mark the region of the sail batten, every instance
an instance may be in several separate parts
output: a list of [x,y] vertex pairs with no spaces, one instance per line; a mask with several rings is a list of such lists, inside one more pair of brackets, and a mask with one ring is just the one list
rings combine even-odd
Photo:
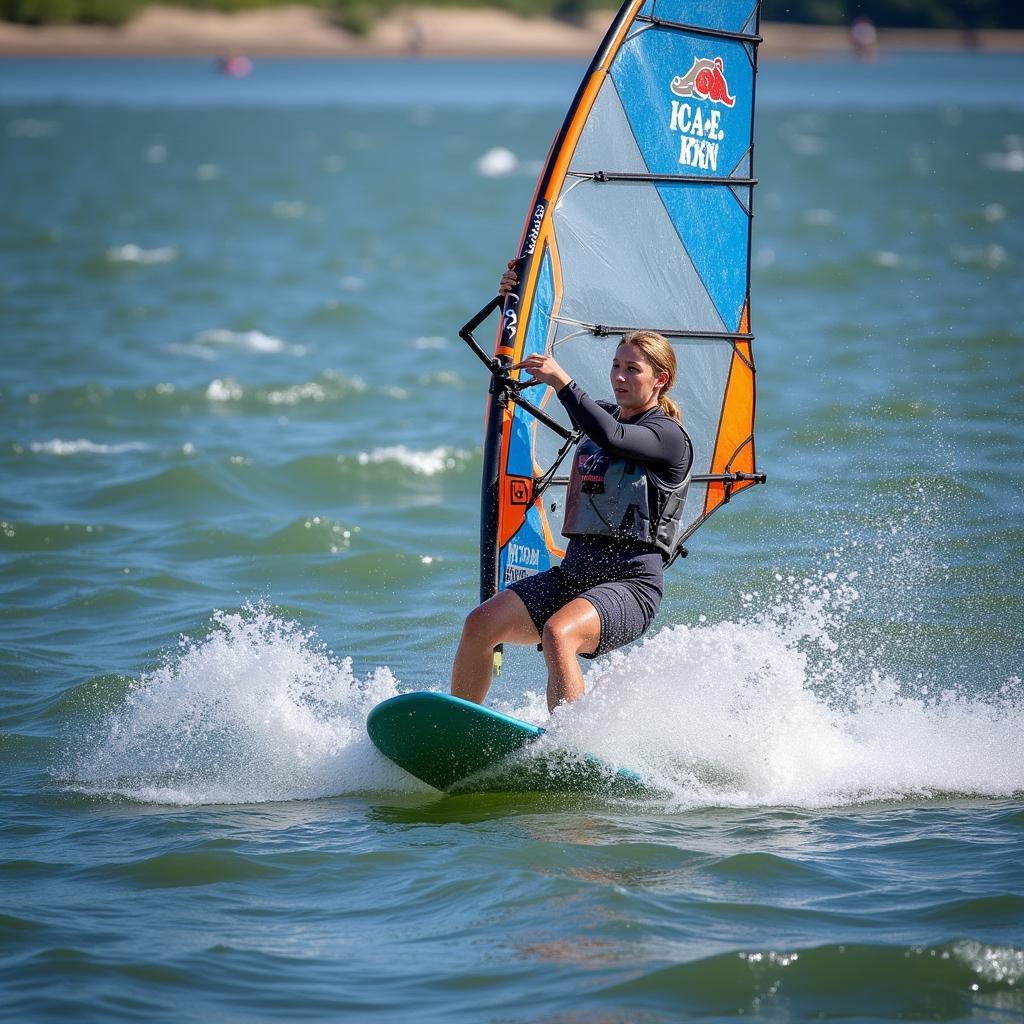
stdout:
[[[753,112],[760,4],[752,0],[633,0],[622,5],[587,72],[553,144],[526,217],[517,260],[519,283],[505,301],[492,366],[506,367],[534,352],[552,352],[583,389],[598,398],[609,395],[608,370],[616,345],[630,329],[654,329],[670,339],[676,352],[680,375],[674,393],[695,451],[694,476],[684,512],[687,537],[736,493],[762,481],[754,451],[754,365],[749,317],[750,242],[753,192]],[[522,401],[515,372],[493,390],[487,424],[481,531],[481,597],[556,563],[565,542],[560,536],[566,476],[558,471],[573,425],[546,386]]]
[[733,32],[660,18],[644,15],[638,15],[637,21],[658,27],[672,29],[689,33],[695,35],[742,42],[757,45],[764,41],[760,35],[741,32]]
[[599,337],[611,335],[622,335],[635,330],[654,330],[668,338],[674,337],[732,342],[739,340],[754,340],[754,334],[736,331],[731,332],[725,331],[716,332],[680,329],[681,328],[659,328],[646,324],[636,324],[629,326],[613,326],[598,324],[589,324],[559,316],[550,316],[551,321],[563,324],[568,324],[581,328],[586,333]]

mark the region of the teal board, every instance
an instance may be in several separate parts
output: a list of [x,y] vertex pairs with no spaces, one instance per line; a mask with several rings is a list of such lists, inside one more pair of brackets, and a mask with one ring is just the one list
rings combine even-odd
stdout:
[[444,792],[576,792],[638,797],[651,793],[636,773],[611,767],[594,756],[548,751],[533,756],[525,749],[544,733],[543,729],[480,705],[437,692],[414,692],[396,696],[374,707],[367,718],[367,730],[374,745],[390,760],[420,780]]

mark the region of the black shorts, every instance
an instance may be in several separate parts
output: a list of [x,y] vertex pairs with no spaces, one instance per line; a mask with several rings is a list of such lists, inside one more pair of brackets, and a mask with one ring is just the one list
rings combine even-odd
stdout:
[[649,628],[656,614],[663,595],[663,562],[659,553],[637,548],[624,549],[610,542],[588,538],[571,540],[562,564],[546,571],[520,580],[508,586],[524,603],[539,634],[551,616],[575,598],[583,597],[595,607],[601,622],[601,637],[597,650],[582,657],[596,658],[637,639]]

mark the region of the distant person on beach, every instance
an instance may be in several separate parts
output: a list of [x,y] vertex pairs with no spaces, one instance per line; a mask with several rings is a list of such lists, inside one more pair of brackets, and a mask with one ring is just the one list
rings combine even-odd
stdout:
[[246,77],[253,71],[253,62],[248,58],[241,55],[226,55],[218,60],[217,65],[219,72],[227,77],[240,78]]
[[410,56],[416,57],[421,56],[424,50],[426,39],[426,35],[419,19],[413,16],[408,16],[405,21],[405,25],[407,45],[407,51]]
[[861,16],[853,19],[850,28],[850,36],[852,48],[857,59],[863,61],[875,61],[878,56],[878,31],[870,18]]

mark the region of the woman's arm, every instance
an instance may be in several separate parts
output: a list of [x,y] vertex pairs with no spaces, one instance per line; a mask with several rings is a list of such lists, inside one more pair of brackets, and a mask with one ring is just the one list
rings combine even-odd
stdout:
[[689,444],[685,434],[673,421],[657,418],[649,423],[622,423],[585,393],[574,381],[570,380],[557,391],[557,396],[577,426],[592,440],[602,448],[619,457],[630,458],[659,467],[672,468],[689,462],[691,457]]
[[585,393],[551,355],[536,353],[508,369],[525,369],[535,378],[552,387],[575,424],[599,446],[617,456],[635,459],[656,467],[669,469],[689,464],[692,457],[688,437],[674,422],[659,418],[648,424],[621,423]]

